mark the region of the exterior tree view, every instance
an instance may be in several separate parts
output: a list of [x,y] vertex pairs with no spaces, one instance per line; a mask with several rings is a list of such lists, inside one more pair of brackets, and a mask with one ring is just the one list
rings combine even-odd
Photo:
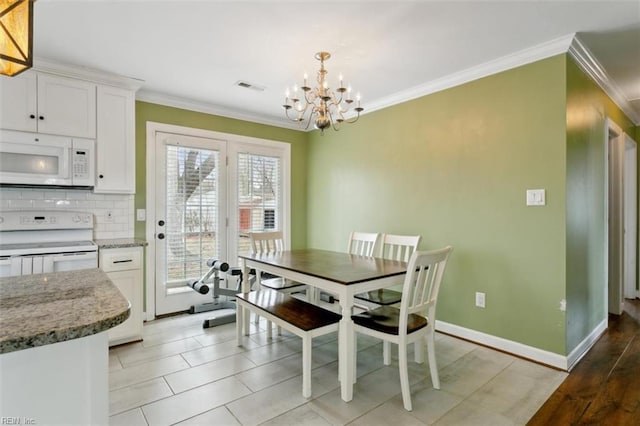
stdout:
[[[166,205],[167,235],[167,287],[182,286],[186,280],[198,277],[204,273],[206,260],[211,257],[221,257],[231,258],[231,253],[224,257],[222,252],[227,246],[226,242],[218,240],[219,213],[220,207],[226,205],[226,200],[219,200],[218,174],[220,166],[220,152],[202,149],[186,148],[178,146],[167,146],[167,201]],[[237,188],[237,211],[235,215],[230,215],[231,220],[237,220],[238,230],[237,243],[238,253],[249,251],[248,233],[254,231],[275,230],[279,227],[280,179],[280,162],[279,158],[240,153],[238,157]]]

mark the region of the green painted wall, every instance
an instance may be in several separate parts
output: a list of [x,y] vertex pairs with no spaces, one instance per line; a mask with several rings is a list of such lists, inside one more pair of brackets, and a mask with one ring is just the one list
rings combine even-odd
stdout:
[[[414,234],[423,235],[422,249],[435,248],[450,244],[454,247],[445,278],[438,307],[438,319],[451,323],[560,354],[566,354],[565,314],[559,310],[560,301],[565,298],[565,217],[566,139],[565,108],[566,104],[565,55],[560,55],[362,116],[357,124],[345,126],[338,132],[312,133],[308,150],[308,243],[310,247],[344,250],[350,230]],[[547,205],[543,207],[525,207],[525,190],[546,188]],[[486,309],[474,307],[475,291],[486,292]]]
[[[291,240],[292,248],[305,248],[307,241],[307,200],[306,196],[307,176],[306,172],[307,156],[307,135],[302,132],[238,120],[202,113],[144,102],[136,101],[136,185],[135,208],[146,208],[146,125],[148,121],[209,130],[219,132],[291,143]],[[135,229],[135,237],[146,239],[145,222],[136,222]]]
[[[362,116],[358,124],[345,126],[339,131],[304,133],[143,102],[136,102],[136,208],[146,208],[146,121],[151,121],[288,142],[292,144],[292,248],[310,247],[345,250],[349,231],[355,230],[423,235],[421,249],[436,248],[451,243],[454,247],[438,306],[438,319],[566,356],[605,316],[601,284],[602,268],[604,156],[603,138],[605,114],[640,141],[640,127],[635,127],[602,91],[582,73],[567,55],[560,55]],[[547,206],[525,207],[525,189],[546,188]],[[475,291],[487,293],[487,308],[474,307]],[[145,238],[145,222],[136,222],[136,237]],[[567,299],[567,315],[559,310],[562,299]]]
[[568,57],[567,62],[567,302],[567,353],[571,352],[595,327],[607,317],[608,311],[605,301],[606,285],[605,252],[603,242],[605,238],[605,118],[610,118],[626,132],[632,134],[634,128],[631,122],[603,91]]

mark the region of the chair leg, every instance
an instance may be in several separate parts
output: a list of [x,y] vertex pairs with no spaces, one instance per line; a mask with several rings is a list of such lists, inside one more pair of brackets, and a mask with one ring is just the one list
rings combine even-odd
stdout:
[[[243,317],[244,309],[241,305],[237,305],[236,310],[236,334],[237,344],[238,346],[242,346]],[[246,315],[248,316],[250,315],[248,311],[247,311]]]
[[420,364],[424,363],[425,357],[425,352],[424,354],[425,347],[427,343],[425,338],[424,337],[414,342],[414,354],[415,362],[419,364]]
[[407,351],[407,344],[404,342],[400,342],[398,346],[399,356],[398,354],[399,362],[399,370],[401,385],[401,389],[403,401],[404,408],[408,411],[412,411],[412,405],[410,392],[410,388],[408,376]]
[[268,320],[266,322],[266,333],[267,339],[272,339],[272,327],[273,329],[272,322]]
[[385,340],[384,342],[383,340],[383,364],[386,365],[390,365],[391,363],[391,358],[390,349],[391,343]]
[[303,380],[303,397],[310,398],[312,393],[311,390],[311,368],[312,340],[310,336],[306,336],[302,338],[303,346],[302,354],[303,362],[303,366],[302,370]]
[[436,362],[435,349],[435,344],[434,333],[432,332],[426,336],[427,343],[427,347],[428,357],[430,372],[432,380],[433,387],[436,389],[440,389],[440,385],[437,366]]

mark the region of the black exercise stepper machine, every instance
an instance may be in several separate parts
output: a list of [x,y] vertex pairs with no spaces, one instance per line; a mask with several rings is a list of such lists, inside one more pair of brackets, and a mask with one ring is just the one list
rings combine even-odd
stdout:
[[[234,322],[236,318],[236,303],[232,300],[220,300],[221,295],[229,299],[235,299],[235,295],[241,291],[241,288],[243,276],[241,268],[236,267],[230,268],[228,263],[212,258],[210,258],[206,263],[209,269],[200,279],[189,281],[186,285],[199,293],[204,295],[208,293],[210,288],[207,282],[213,277],[212,301],[197,305],[190,306],[189,314],[226,309],[232,309],[234,312],[229,312],[207,319],[203,323],[203,328],[208,328],[229,323]],[[237,282],[235,288],[221,287],[220,282],[225,280],[219,276],[221,272],[228,276],[234,277]]]

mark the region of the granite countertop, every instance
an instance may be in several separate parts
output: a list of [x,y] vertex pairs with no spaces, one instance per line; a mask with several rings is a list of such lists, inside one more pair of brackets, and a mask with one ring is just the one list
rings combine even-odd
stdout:
[[102,239],[94,240],[99,249],[127,248],[130,247],[146,247],[149,243],[146,241],[141,239],[131,238],[119,238],[117,239]]
[[74,339],[99,333],[124,322],[130,315],[130,304],[101,269],[87,269],[61,272],[0,278],[0,354]]

